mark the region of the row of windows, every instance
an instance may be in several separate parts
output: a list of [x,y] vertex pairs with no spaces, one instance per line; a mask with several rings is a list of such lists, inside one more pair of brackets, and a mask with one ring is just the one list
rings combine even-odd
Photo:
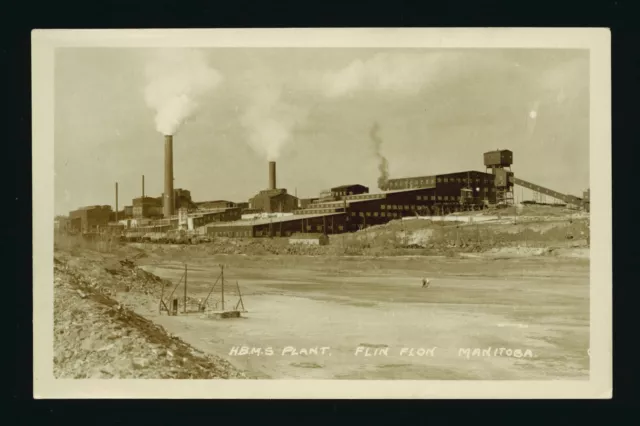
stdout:
[[[315,228],[316,231],[323,231],[323,226],[321,225],[316,225]],[[314,227],[311,225],[307,225],[306,228],[307,231],[313,231],[314,229]],[[337,228],[339,231],[343,231],[344,229],[345,228],[341,225],[338,225]],[[331,226],[327,226],[327,230],[331,232],[332,228]]]
[[[399,214],[395,212],[387,212],[383,211],[381,212],[351,212],[352,217],[358,216],[363,217],[395,217]],[[397,206],[401,208],[396,210],[411,211],[422,211],[429,210],[429,206],[421,205],[411,205],[409,206],[404,206],[406,209],[402,209],[403,206]]]
[[[306,231],[314,231],[314,230],[322,232],[323,230],[323,225],[305,225]],[[256,236],[269,236],[269,230],[263,230],[261,231],[256,231]],[[289,231],[283,231],[282,235],[289,236],[298,231],[293,232]],[[345,230],[343,225],[337,225],[337,231],[341,231]],[[328,225],[327,228],[328,231],[332,231],[333,229],[331,225]],[[282,234],[280,232],[273,233],[277,236],[279,236]]]
[[251,232],[249,231],[218,231],[214,233],[216,234],[215,235],[222,237],[247,237],[251,236]]
[[[474,178],[464,178],[456,177],[458,178],[448,177],[438,177],[437,179],[433,178],[416,179],[412,180],[407,180],[391,181],[390,184],[391,187],[403,187],[409,182],[412,184],[417,184],[421,185],[428,184],[434,184],[435,182],[442,183],[474,183]],[[475,179],[475,183],[481,183],[482,180],[486,184],[490,184],[492,179],[484,178],[486,179],[476,178]]]

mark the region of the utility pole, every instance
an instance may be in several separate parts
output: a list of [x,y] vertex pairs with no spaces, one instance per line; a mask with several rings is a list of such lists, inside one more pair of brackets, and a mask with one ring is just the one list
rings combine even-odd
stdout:
[[115,221],[118,222],[118,182],[115,182]]
[[224,265],[220,265],[221,267],[221,299],[222,311],[224,311]]
[[187,311],[187,266],[185,262],[184,269],[185,267],[184,284],[184,302],[183,311],[186,315]]

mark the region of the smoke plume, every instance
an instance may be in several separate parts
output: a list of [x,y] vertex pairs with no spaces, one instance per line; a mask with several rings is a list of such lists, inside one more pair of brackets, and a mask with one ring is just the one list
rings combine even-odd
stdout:
[[389,177],[388,167],[388,163],[387,159],[381,154],[382,139],[378,136],[379,126],[377,122],[375,122],[370,131],[370,137],[374,144],[375,153],[379,161],[378,168],[379,172],[378,183],[378,188],[382,190],[386,190]]
[[173,135],[177,132],[184,121],[197,113],[203,101],[223,80],[222,75],[208,64],[203,52],[197,50],[171,49],[157,51],[147,64],[146,69],[147,85],[145,89],[145,98],[147,105],[156,112],[155,121],[157,131],[165,135]]
[[252,91],[248,106],[241,119],[242,124],[248,129],[248,141],[251,147],[270,161],[274,161],[278,159],[285,144],[289,141],[296,126],[305,120],[307,112],[304,108],[294,106],[283,99],[283,88],[279,86],[265,87]]

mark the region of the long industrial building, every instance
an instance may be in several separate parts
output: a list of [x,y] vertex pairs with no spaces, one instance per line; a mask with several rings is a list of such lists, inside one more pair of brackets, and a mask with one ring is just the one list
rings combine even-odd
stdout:
[[[484,153],[485,172],[473,170],[443,174],[389,179],[381,184],[381,193],[370,193],[368,187],[360,184],[339,185],[321,193],[317,198],[298,199],[276,183],[276,162],[269,162],[268,186],[246,202],[236,203],[224,200],[193,202],[189,191],[173,187],[173,160],[172,137],[165,137],[165,193],[160,197],[146,197],[144,191],[144,175],[142,182],[142,196],[133,200],[133,206],[126,206],[122,213],[111,211],[110,206],[92,206],[71,212],[68,226],[87,232],[93,232],[115,221],[126,228],[179,229],[194,231],[216,237],[287,237],[297,233],[312,233],[331,234],[355,231],[409,216],[445,215],[453,212],[484,209],[490,206],[509,205],[513,203],[513,187],[518,185],[576,206],[589,210],[589,191],[584,192],[584,198],[564,194],[531,183],[515,177],[511,169],[514,154],[508,150],[497,150]],[[118,205],[116,183],[116,210]]]
[[[252,221],[246,220],[228,223],[217,223],[207,228],[207,234],[212,236],[229,237],[286,237],[299,232],[316,232],[330,234],[354,231],[409,216],[419,216],[446,214],[458,211],[480,209],[484,207],[484,200],[491,204],[495,199],[495,189],[493,185],[493,175],[472,171],[431,177],[398,179],[393,182],[394,186],[410,188],[387,191],[373,194],[363,193],[355,195],[338,195],[331,201],[318,200],[309,204],[305,208],[296,210],[292,216],[268,218]],[[409,187],[415,182],[416,188]]]

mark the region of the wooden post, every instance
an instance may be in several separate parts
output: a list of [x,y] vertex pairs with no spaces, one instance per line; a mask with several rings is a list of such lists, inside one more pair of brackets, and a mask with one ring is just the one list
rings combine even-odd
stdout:
[[185,266],[184,279],[184,301],[183,312],[186,313],[187,311],[187,266],[185,263],[184,268]]
[[[239,302],[242,306],[242,310],[244,311],[246,310],[243,303],[242,298],[242,297],[239,286],[238,282],[236,280],[237,289],[239,297]],[[237,310],[237,305],[236,308]]]
[[222,311],[224,311],[224,265],[221,265],[221,303]]
[[165,285],[163,280],[161,283],[161,296],[159,304],[159,314],[161,314],[163,302],[164,287]]

